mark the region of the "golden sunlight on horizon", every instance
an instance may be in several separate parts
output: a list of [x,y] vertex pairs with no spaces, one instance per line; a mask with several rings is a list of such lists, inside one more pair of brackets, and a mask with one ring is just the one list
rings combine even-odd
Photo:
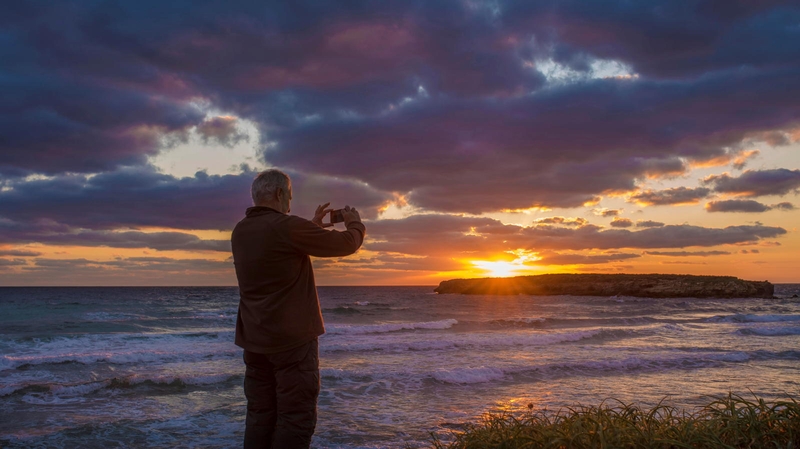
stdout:
[[530,268],[519,262],[514,261],[510,262],[506,261],[470,261],[474,266],[492,277],[509,277],[530,274]]

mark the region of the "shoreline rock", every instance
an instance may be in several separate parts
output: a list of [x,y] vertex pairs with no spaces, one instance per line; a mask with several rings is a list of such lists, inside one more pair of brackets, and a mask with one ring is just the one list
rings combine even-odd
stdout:
[[434,291],[441,294],[450,293],[496,295],[514,295],[518,294],[551,296],[558,295],[597,296],[625,296],[659,298],[682,297],[707,298],[738,298],[751,297],[772,299],[774,295],[774,285],[767,281],[747,281],[731,276],[710,276],[659,274],[545,274],[541,275],[495,278],[457,279],[442,281]]

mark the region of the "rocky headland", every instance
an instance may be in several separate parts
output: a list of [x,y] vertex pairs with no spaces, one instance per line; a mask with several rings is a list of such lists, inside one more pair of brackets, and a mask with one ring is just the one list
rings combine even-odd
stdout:
[[458,279],[443,281],[434,291],[441,294],[447,293],[497,295],[514,295],[519,294],[534,295],[627,296],[658,298],[681,297],[708,298],[741,298],[746,297],[773,298],[774,287],[769,281],[747,281],[731,276],[708,276],[657,274],[545,274],[541,275],[501,278]]

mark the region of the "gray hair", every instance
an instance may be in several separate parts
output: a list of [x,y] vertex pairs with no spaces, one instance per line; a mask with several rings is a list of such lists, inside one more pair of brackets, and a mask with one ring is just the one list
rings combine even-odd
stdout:
[[292,183],[288,175],[281,171],[276,169],[269,169],[259,173],[254,180],[251,187],[251,194],[254,204],[259,204],[270,200],[280,187],[287,191]]

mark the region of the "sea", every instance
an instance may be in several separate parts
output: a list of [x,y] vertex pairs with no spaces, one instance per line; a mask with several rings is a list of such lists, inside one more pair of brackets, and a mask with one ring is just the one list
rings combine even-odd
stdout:
[[[726,299],[557,296],[499,296],[435,294],[432,287],[318,287],[327,331],[320,339],[322,389],[313,448],[431,448],[434,436],[446,442],[467,423],[477,423],[485,413],[522,413],[530,408],[550,414],[575,405],[628,404],[650,407],[661,402],[689,411],[728,393],[771,400],[800,396],[800,298],[800,284],[777,284],[774,299]],[[241,448],[245,414],[242,351],[233,344],[238,301],[238,289],[229,287],[93,288],[0,288],[0,448]]]

